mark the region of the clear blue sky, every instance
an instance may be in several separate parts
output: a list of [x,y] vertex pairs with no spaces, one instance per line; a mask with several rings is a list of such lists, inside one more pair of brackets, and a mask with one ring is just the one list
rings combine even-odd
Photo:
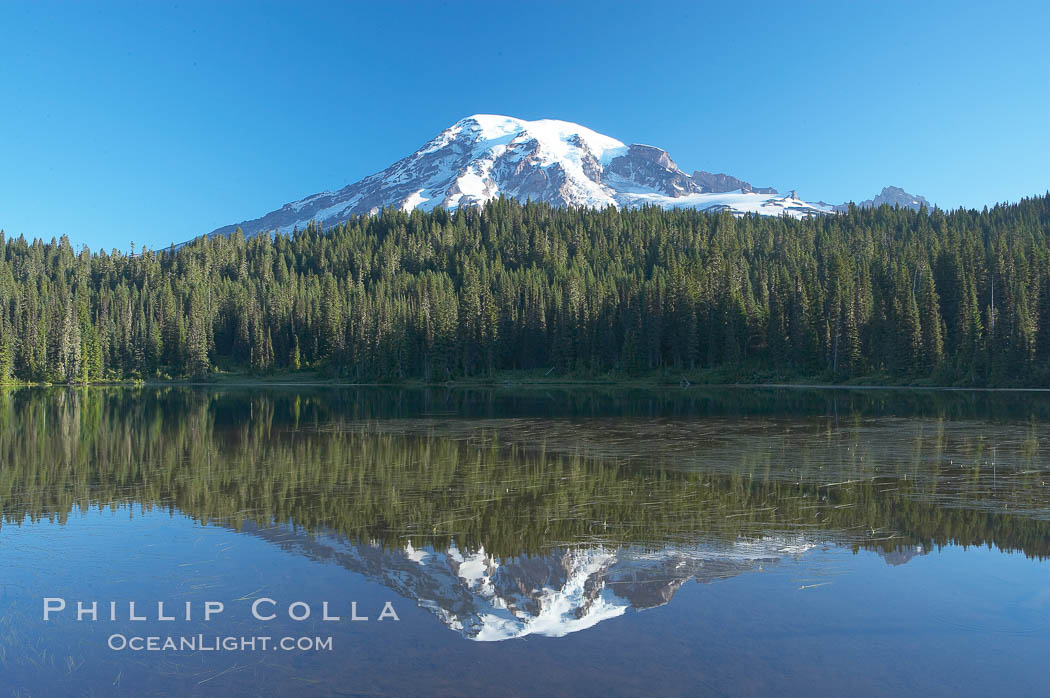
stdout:
[[0,226],[9,234],[46,237],[66,234],[76,243],[97,247],[164,246],[266,212],[306,195],[342,186],[384,168],[463,116],[478,112],[575,121],[624,141],[654,144],[667,149],[683,169],[707,169],[831,202],[868,198],[890,183],[925,196],[943,207],[976,207],[1047,192],[1050,180],[1050,2],[867,2],[553,3],[381,2],[367,3],[231,2],[54,3],[1,1],[0,8]]

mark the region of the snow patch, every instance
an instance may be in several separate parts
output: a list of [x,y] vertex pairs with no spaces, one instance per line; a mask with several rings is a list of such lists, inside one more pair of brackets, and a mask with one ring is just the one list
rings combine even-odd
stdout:
[[429,200],[423,196],[423,189],[419,189],[404,200],[401,205],[401,209],[404,211],[410,211],[422,205]]

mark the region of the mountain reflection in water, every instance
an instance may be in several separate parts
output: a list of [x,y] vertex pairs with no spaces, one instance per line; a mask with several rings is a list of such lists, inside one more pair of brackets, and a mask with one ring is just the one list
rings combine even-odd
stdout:
[[644,610],[669,603],[678,589],[687,581],[706,582],[731,577],[777,563],[784,556],[798,557],[815,545],[800,536],[793,539],[769,538],[689,548],[672,546],[661,550],[597,547],[553,550],[545,554],[500,559],[486,553],[483,547],[473,552],[460,551],[454,544],[445,550],[418,550],[411,546],[393,550],[374,545],[351,543],[337,537],[304,535],[285,528],[259,528],[247,526],[241,531],[268,541],[287,551],[334,564],[381,583],[430,611],[448,627],[472,641],[500,641],[534,634],[557,637],[588,628],[631,609]]
[[1039,558],[1050,555],[1050,474],[1041,458],[1049,400],[1037,395],[1020,408],[1008,399],[967,394],[905,394],[804,391],[668,391],[579,394],[377,390],[222,390],[168,388],[164,389],[24,390],[0,393],[0,511],[8,524],[44,520],[63,522],[73,510],[135,505],[181,512],[201,522],[229,527],[315,560],[331,561],[412,598],[465,638],[498,640],[535,634],[559,637],[624,613],[667,604],[683,583],[734,577],[823,545],[875,550],[894,566],[943,544],[986,545]]
[[[15,695],[335,695],[474,695],[489,692],[556,695],[837,694],[1048,694],[1044,657],[1050,652],[1050,469],[1047,451],[1050,393],[773,389],[396,389],[277,387],[95,388],[0,389],[0,690]],[[145,635],[329,638],[332,651],[120,652],[107,645],[112,634]],[[223,601],[226,611],[214,620],[79,622],[73,610],[79,600],[178,608]],[[67,598],[70,608],[50,623],[39,618],[41,596]],[[249,612],[258,599],[273,600],[274,619],[264,622]],[[287,612],[296,601],[314,610],[303,623]],[[397,610],[397,622],[379,619],[387,603]]]

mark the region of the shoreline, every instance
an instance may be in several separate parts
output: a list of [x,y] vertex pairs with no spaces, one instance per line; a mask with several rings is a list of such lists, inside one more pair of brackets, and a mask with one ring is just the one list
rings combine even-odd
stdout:
[[295,380],[290,377],[254,377],[239,375],[221,374],[217,379],[209,380],[176,379],[164,380],[105,381],[88,383],[36,383],[30,382],[0,383],[0,389],[35,388],[151,388],[174,387],[250,387],[357,388],[413,390],[426,389],[515,388],[545,388],[549,387],[590,389],[597,388],[626,389],[754,389],[848,391],[971,392],[1048,393],[1050,387],[1022,386],[996,387],[899,384],[802,382],[742,382],[738,381],[718,382],[676,382],[655,378],[607,379],[564,378],[560,379],[534,378],[517,378],[463,379],[429,383],[421,381],[380,382],[376,381],[357,382],[325,379]]

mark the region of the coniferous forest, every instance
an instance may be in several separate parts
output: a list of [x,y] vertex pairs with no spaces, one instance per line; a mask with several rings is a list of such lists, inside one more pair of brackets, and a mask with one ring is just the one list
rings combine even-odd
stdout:
[[491,377],[515,372],[551,378],[661,376],[669,378],[912,382],[982,386],[1042,386],[1050,382],[1050,199],[1050,195],[983,210],[852,209],[845,214],[800,220],[680,210],[561,209],[499,198],[482,208],[408,213],[391,209],[323,231],[312,226],[289,234],[202,238],[176,248],[132,254],[74,249],[65,238],[50,243],[0,236],[0,381],[65,382],[204,377],[217,370],[257,374],[306,369],[343,381],[447,380]]

